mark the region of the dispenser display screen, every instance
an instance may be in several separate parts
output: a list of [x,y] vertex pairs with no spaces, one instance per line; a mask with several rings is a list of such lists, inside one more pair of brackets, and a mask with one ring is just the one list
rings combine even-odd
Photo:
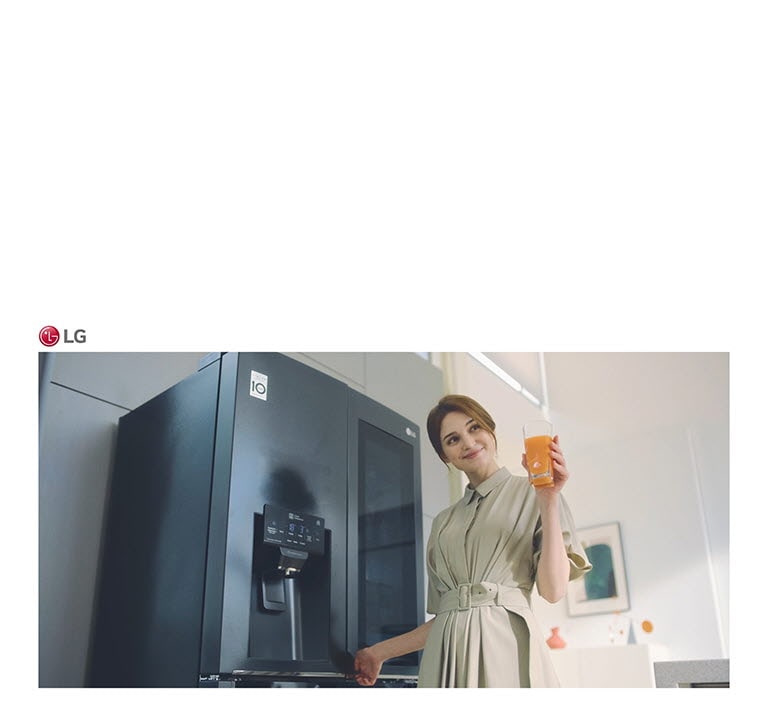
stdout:
[[264,542],[280,546],[302,550],[312,554],[324,554],[324,519],[304,513],[298,513],[270,505],[264,505]]

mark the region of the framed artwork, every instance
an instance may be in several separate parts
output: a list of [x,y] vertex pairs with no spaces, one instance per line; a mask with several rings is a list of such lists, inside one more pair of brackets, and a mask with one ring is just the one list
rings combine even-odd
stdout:
[[593,567],[590,571],[579,579],[569,583],[567,594],[568,612],[570,616],[611,613],[629,610],[629,600],[619,524],[615,522],[578,530],[577,534]]

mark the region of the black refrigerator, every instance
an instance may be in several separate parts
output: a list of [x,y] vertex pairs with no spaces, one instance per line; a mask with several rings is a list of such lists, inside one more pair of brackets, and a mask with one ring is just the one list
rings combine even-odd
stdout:
[[[355,650],[414,628],[424,622],[424,597],[419,426],[338,380],[277,353],[226,353],[207,356],[195,373],[120,419],[103,536],[87,684],[112,687],[272,686],[355,686],[347,677]],[[418,673],[418,653],[388,661],[382,670],[380,685],[411,686]]]

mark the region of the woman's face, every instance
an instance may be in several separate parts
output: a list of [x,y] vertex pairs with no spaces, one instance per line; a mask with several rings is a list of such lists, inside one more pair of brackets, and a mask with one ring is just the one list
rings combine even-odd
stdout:
[[442,421],[440,434],[442,449],[447,461],[472,478],[476,476],[481,477],[490,469],[497,466],[495,461],[496,449],[494,437],[484,429],[471,417],[462,412],[453,411],[447,414]]

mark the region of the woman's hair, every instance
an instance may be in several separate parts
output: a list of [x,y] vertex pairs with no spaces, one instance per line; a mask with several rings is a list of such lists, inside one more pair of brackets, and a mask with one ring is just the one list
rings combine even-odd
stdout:
[[447,462],[442,447],[442,442],[440,436],[441,424],[446,415],[452,412],[458,412],[463,413],[470,417],[492,436],[496,444],[495,429],[496,425],[489,413],[477,402],[472,398],[462,395],[446,395],[439,400],[437,404],[429,413],[427,420],[427,430],[430,441],[437,454],[442,461]]

